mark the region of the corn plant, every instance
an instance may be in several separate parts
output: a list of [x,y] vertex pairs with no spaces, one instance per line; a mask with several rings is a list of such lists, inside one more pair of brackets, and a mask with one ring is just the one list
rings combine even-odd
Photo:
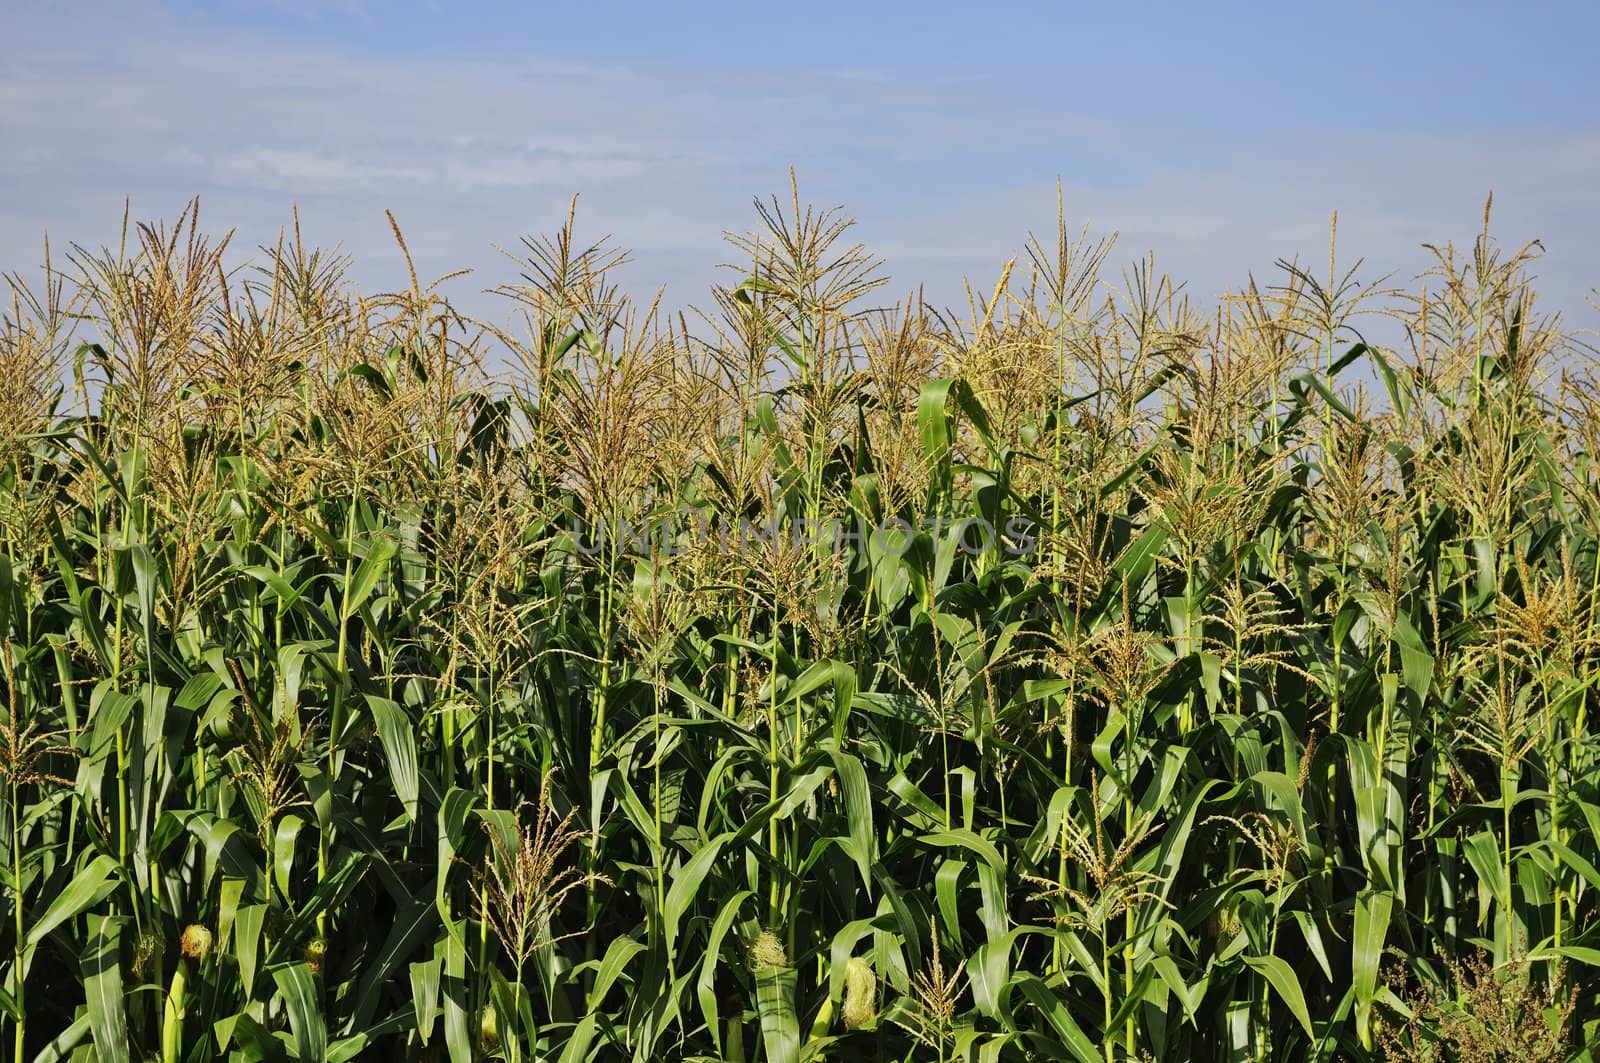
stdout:
[[[250,259],[203,233],[194,202],[171,224],[126,222],[116,246],[45,256],[42,279],[9,273],[0,337],[0,894],[0,1037],[14,1060],[695,1060],[1584,1059],[1600,1032],[1600,759],[1592,724],[1600,666],[1600,413],[1592,348],[1538,308],[1528,272],[1536,245],[1508,254],[1483,230],[1406,290],[1291,263],[1206,310],[1146,257],[1113,277],[1110,250],[1057,223],[952,310],[880,295],[888,281],[841,211],[807,207],[793,178],[786,200],[758,201],[754,231],[729,236],[737,265],[693,315],[633,300],[613,278],[627,253],[580,237],[577,213],[509,255],[520,278],[497,287],[520,321],[507,329],[472,322],[418,272],[396,223],[405,290],[365,296],[343,258],[305,244],[297,223]],[[1398,320],[1407,344],[1381,349],[1358,331],[1367,312]]]

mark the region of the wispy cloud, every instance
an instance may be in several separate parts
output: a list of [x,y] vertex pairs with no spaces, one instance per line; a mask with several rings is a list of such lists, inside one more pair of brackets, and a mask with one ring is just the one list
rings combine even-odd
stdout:
[[[585,233],[611,232],[638,257],[624,279],[643,292],[666,280],[671,302],[699,301],[728,252],[720,234],[752,224],[751,195],[787,192],[787,166],[797,164],[804,196],[825,206],[841,202],[863,219],[858,233],[886,257],[900,289],[925,281],[936,300],[956,300],[963,274],[985,285],[1031,232],[1054,226],[1055,178],[1064,180],[1069,220],[1101,232],[1120,229],[1123,261],[1154,248],[1159,262],[1204,297],[1269,273],[1276,257],[1324,257],[1329,213],[1339,209],[1342,256],[1409,273],[1427,264],[1422,241],[1471,240],[1486,192],[1496,191],[1496,230],[1508,243],[1542,237],[1549,252],[1540,271],[1551,305],[1590,318],[1582,298],[1600,278],[1600,217],[1589,190],[1600,185],[1600,130],[1579,128],[1425,131],[1255,128],[1242,119],[1198,127],[1170,119],[1133,121],[1009,92],[1004,83],[933,63],[920,74],[854,63],[841,70],[755,72],[676,63],[575,63],[551,46],[523,59],[388,54],[355,38],[265,37],[148,8],[87,5],[68,25],[59,14],[9,13],[8,35],[19,42],[0,62],[0,263],[27,268],[47,227],[58,240],[111,240],[126,195],[138,217],[171,216],[192,193],[202,195],[208,224],[239,228],[238,247],[271,241],[297,202],[309,236],[346,247],[369,286],[398,283],[402,270],[382,211],[394,209],[424,273],[474,266],[478,274],[454,288],[472,310],[492,305],[475,292],[516,274],[492,247],[559,224],[575,191]],[[318,5],[288,5],[301,18]]]
[[[1600,130],[1531,130],[1468,135],[1329,130],[1251,139],[1234,136],[1214,148],[1215,157],[1155,164],[1123,185],[1065,181],[1064,196],[1069,222],[1103,233],[1118,230],[1122,261],[1154,251],[1158,266],[1189,283],[1191,293],[1202,300],[1245,284],[1252,273],[1262,284],[1282,279],[1273,262],[1294,257],[1324,273],[1333,211],[1339,212],[1338,242],[1340,270],[1364,258],[1363,280],[1392,271],[1404,283],[1434,263],[1425,243],[1469,248],[1481,225],[1486,196],[1495,194],[1491,232],[1501,243],[1515,247],[1538,239],[1546,249],[1535,269],[1548,309],[1560,309],[1577,324],[1597,324],[1584,298],[1600,283],[1600,212],[1590,190],[1600,186]],[[1054,183],[1042,180],[1013,186],[976,202],[925,213],[926,230],[885,233],[883,245],[895,259],[983,269],[1020,248],[1027,230],[1044,233],[1053,226]]]

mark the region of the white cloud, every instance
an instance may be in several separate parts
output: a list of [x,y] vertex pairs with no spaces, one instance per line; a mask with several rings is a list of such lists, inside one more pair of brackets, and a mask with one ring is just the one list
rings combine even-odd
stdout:
[[1160,263],[1206,298],[1254,273],[1266,280],[1277,256],[1323,260],[1329,212],[1339,209],[1341,259],[1409,273],[1427,264],[1420,241],[1472,240],[1485,191],[1496,190],[1496,231],[1508,243],[1541,236],[1550,252],[1540,270],[1550,303],[1581,317],[1584,294],[1600,280],[1600,217],[1589,190],[1600,185],[1600,132],[1544,129],[1408,134],[1338,130],[1239,134],[1135,124],[1015,100],[960,75],[914,83],[865,68],[776,75],[648,71],[540,60],[518,63],[383,58],[325,44],[309,48],[189,25],[155,10],[90,7],[69,26],[13,16],[19,46],[0,62],[0,268],[25,268],[37,259],[40,233],[91,244],[114,239],[126,194],[137,217],[172,217],[191,194],[201,193],[209,225],[239,228],[236,249],[272,241],[298,201],[309,238],[343,245],[356,259],[355,275],[371,288],[398,283],[404,272],[382,211],[395,210],[424,274],[478,266],[479,275],[454,285],[470,310],[494,305],[474,292],[516,275],[490,245],[516,247],[519,235],[557,226],[578,191],[580,236],[609,232],[638,255],[623,279],[645,294],[667,279],[670,301],[699,301],[728,253],[720,234],[752,225],[751,195],[787,194],[787,165],[799,166],[802,193],[825,207],[841,201],[863,219],[859,234],[888,258],[899,290],[926,280],[935,299],[956,300],[963,273],[985,288],[1030,232],[1053,228],[1056,175],[1063,177],[1070,222],[1123,233],[1119,263],[1154,248]]

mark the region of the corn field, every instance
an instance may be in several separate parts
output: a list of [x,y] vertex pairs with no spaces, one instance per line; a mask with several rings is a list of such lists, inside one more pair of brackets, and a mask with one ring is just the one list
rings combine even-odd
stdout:
[[[245,261],[199,227],[197,202],[169,223],[125,224],[117,245],[46,257],[42,274],[9,274],[0,346],[0,892],[0,1057],[16,1060],[407,1060],[1569,1060],[1600,1030],[1600,700],[1600,357],[1533,301],[1533,244],[1510,254],[1483,232],[1402,287],[1336,264],[1287,262],[1202,312],[1149,258],[1114,272],[1111,247],[1056,223],[952,311],[897,297],[841,212],[811,208],[790,188],[728,242],[735,265],[702,311],[672,313],[626,296],[614,278],[627,253],[566,223],[508,255],[504,326],[471,320],[419,277],[395,225],[410,286],[379,298],[359,293],[344,256],[303,243],[298,225]],[[1392,349],[1362,339],[1369,319],[1405,338]]]

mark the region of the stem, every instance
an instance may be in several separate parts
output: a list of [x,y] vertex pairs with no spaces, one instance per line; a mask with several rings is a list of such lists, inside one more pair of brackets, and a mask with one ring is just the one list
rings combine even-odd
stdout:
[[[592,697],[589,767],[590,786],[605,752],[605,729],[611,674],[614,602],[613,598],[618,560],[618,535],[619,525],[617,509],[612,506],[609,526],[603,530],[606,555],[599,604],[600,614],[599,633],[601,641],[600,671]],[[597,819],[589,825],[588,847],[587,926],[591,932],[586,935],[586,959],[593,960],[597,955],[597,939],[593,931],[599,920],[599,895],[596,887],[600,861],[600,825]]]
[[1514,927],[1511,900],[1513,886],[1512,879],[1512,859],[1511,822],[1515,783],[1514,769],[1506,750],[1502,750],[1502,851],[1504,882],[1507,903],[1503,912],[1505,955],[1497,958],[1502,959],[1510,956],[1513,946],[1512,939]]
[[[1547,771],[1546,787],[1549,793],[1549,811],[1552,835],[1557,845],[1564,844],[1559,803],[1560,784],[1555,777],[1559,770],[1556,765],[1554,732],[1555,728],[1554,716],[1549,703],[1549,694],[1546,686],[1544,693],[1547,739],[1550,755],[1546,757]],[[1561,949],[1563,938],[1562,906],[1565,899],[1562,878],[1563,867],[1561,857],[1557,851],[1553,856],[1554,875],[1553,922],[1553,940],[1556,950]]]
[[[8,799],[10,819],[10,841],[11,869],[14,898],[14,940],[12,969],[15,986],[13,994],[18,1011],[14,1032],[14,1059],[24,1060],[25,1019],[27,1015],[23,945],[25,936],[24,906],[21,891],[22,878],[20,824],[18,812],[19,789],[13,781],[8,787]],[[8,651],[6,660],[8,680],[14,681],[10,674]]]
[[180,958],[176,966],[165,1002],[161,1039],[163,1063],[178,1063],[182,1042],[182,1030],[186,1012],[184,1001],[186,993],[186,986],[188,959]]
[[[359,510],[360,484],[358,479],[346,520],[345,561],[339,616],[339,631],[335,661],[337,670],[333,680],[327,759],[328,785],[333,790],[340,763],[338,745],[344,722],[344,695],[347,675],[346,658],[348,647],[349,614],[354,566],[354,550],[355,526]],[[333,830],[331,823],[328,829],[319,832],[317,879],[319,888],[327,878]],[[318,937],[327,938],[328,913],[325,908],[316,915]]]
[[1112,1034],[1112,1022],[1114,1017],[1113,1000],[1111,990],[1111,975],[1109,951],[1109,928],[1102,928],[1101,937],[1102,951],[1102,974],[1104,987],[1103,994],[1103,1027],[1104,1033],[1103,1037],[1107,1063],[1114,1063],[1114,1038]]
[[[769,654],[769,689],[768,712],[769,742],[769,800],[776,802],[779,788],[777,709],[777,651],[779,635],[776,616],[774,612]],[[780,884],[775,871],[769,889],[769,926],[777,925],[780,914]],[[769,851],[776,867],[780,857],[780,839],[778,818],[774,816],[769,822]]]
[[[654,840],[654,857],[656,876],[656,918],[664,934],[665,882],[665,859],[663,843],[661,745],[661,726],[660,719],[664,702],[663,680],[658,676],[654,688],[655,715],[654,730]],[[675,979],[675,956],[669,951],[667,957],[669,983]]]

